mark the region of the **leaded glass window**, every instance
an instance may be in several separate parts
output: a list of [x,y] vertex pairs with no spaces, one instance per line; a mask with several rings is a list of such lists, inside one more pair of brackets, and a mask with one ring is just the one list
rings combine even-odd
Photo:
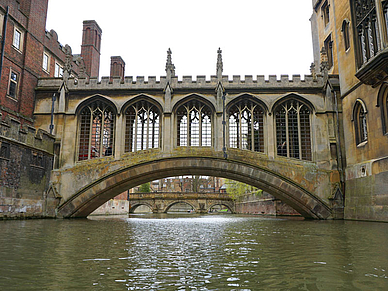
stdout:
[[114,144],[114,137],[115,115],[111,106],[100,100],[98,100],[84,107],[81,112],[79,118],[80,119],[79,126],[79,137],[78,156],[78,160],[86,160],[105,156],[109,156],[113,154]]
[[288,100],[279,105],[275,111],[276,129],[277,155],[304,160],[312,160],[311,151],[311,140],[310,117],[310,110],[308,106],[297,100]]
[[160,139],[160,111],[156,106],[147,101],[139,101],[128,107],[125,114],[126,118],[125,137],[125,152],[132,152],[154,148],[158,148]]
[[212,113],[211,108],[198,100],[191,100],[180,106],[177,111],[177,146],[211,146],[212,142],[212,134],[211,119]]
[[246,100],[242,100],[230,107],[228,112],[229,120],[229,146],[232,148],[246,149],[259,152],[264,152],[264,134],[263,127],[264,111],[260,105],[248,99]]
[[380,49],[379,31],[376,10],[375,0],[358,0],[352,2],[354,6],[355,24],[357,34],[358,60],[358,67],[361,67],[365,63],[371,58],[375,56]]

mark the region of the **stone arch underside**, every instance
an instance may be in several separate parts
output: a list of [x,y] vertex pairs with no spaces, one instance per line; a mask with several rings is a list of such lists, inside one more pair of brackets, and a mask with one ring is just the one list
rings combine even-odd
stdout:
[[73,217],[85,217],[87,216],[105,202],[128,189],[150,181],[173,176],[184,175],[205,175],[226,178],[242,182],[254,186],[267,192],[291,206],[303,216],[307,218],[320,219],[326,219],[331,218],[331,208],[317,196],[305,189],[299,184],[283,176],[266,169],[262,167],[233,160],[211,157],[171,157],[169,158],[162,158],[126,167],[112,172],[93,181],[63,201],[58,209],[58,217],[68,218]]
[[229,203],[224,201],[214,201],[216,202],[211,202],[207,207],[207,212],[209,212],[212,207],[213,209],[213,207],[218,205],[223,206],[225,206],[231,213],[235,213],[235,210],[232,204],[233,203]]
[[129,213],[134,213],[134,212],[138,207],[142,206],[146,206],[150,209],[151,213],[153,211],[153,207],[150,203],[146,202],[139,202],[137,203],[136,203],[130,206]]
[[197,209],[197,205],[194,204],[189,201],[181,200],[177,200],[179,201],[174,201],[168,204],[163,211],[165,213],[166,213],[175,205],[180,203],[184,203],[190,206],[195,212]]

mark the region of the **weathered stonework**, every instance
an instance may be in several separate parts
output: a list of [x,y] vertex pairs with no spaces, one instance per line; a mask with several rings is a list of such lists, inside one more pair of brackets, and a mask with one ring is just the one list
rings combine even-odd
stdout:
[[236,199],[235,204],[236,213],[247,214],[254,214],[274,216],[300,216],[300,214],[291,207],[284,203],[280,200],[273,197],[267,193],[263,192],[259,195],[254,193],[245,194],[241,196]]
[[[319,52],[324,45],[327,38],[331,35],[333,54],[333,66],[330,73],[339,74],[340,92],[337,97],[341,99],[343,115],[343,121],[341,129],[343,133],[342,150],[344,154],[344,170],[345,198],[344,219],[383,221],[388,221],[388,181],[387,177],[388,169],[387,163],[388,155],[388,137],[387,132],[384,128],[384,116],[381,101],[388,94],[384,91],[387,81],[388,45],[387,20],[382,7],[383,1],[368,1],[313,0],[314,11],[311,19],[314,50],[315,67],[321,67],[321,60]],[[376,27],[376,36],[363,37],[362,44],[359,40],[360,34],[356,26],[363,21],[370,21],[370,17],[361,17],[374,8],[373,22]],[[365,129],[367,136],[362,141],[358,141],[357,131],[359,120],[355,111],[357,103],[362,105],[365,116]],[[325,2],[329,3],[330,20],[328,24],[324,23],[322,15],[322,6]],[[345,46],[346,35],[344,29],[346,22],[349,26],[349,48]],[[369,40],[374,40],[374,45],[368,56],[366,56]],[[357,5],[368,8],[362,9],[356,9]]]
[[27,218],[55,217],[55,208],[57,207],[59,200],[52,196],[47,196],[50,178],[50,173],[52,169],[54,137],[41,130],[36,131],[32,126],[25,126],[21,127],[19,121],[8,116],[5,120],[0,121],[0,144],[1,148],[0,159],[0,219]]
[[[60,145],[60,150],[57,169],[53,171],[52,179],[53,189],[63,197],[57,213],[62,217],[85,217],[106,201],[134,186],[153,180],[171,176],[196,174],[222,177],[241,181],[264,190],[281,199],[306,217],[322,219],[333,218],[330,199],[339,182],[338,161],[334,151],[336,140],[333,93],[326,94],[326,79],[321,75],[305,76],[303,80],[298,76],[293,76],[291,81],[288,76],[283,76],[278,80],[275,75],[266,80],[260,75],[255,80],[250,76],[245,76],[244,80],[235,75],[231,81],[227,76],[213,76],[207,81],[204,76],[198,76],[194,82],[191,76],[184,76],[181,81],[173,74],[168,74],[157,82],[155,77],[149,77],[147,82],[143,77],[118,79],[102,78],[101,83],[96,80],[70,79],[64,83],[56,79],[41,79],[38,85],[35,111],[36,125],[43,128],[49,128],[52,102],[51,96],[56,91],[58,98],[54,105],[54,132]],[[264,149],[262,153],[226,147],[223,151],[223,111],[222,92],[226,93],[225,108],[238,99],[250,98],[262,104],[265,110]],[[77,162],[77,150],[79,130],[79,111],[92,100],[104,100],[113,106],[117,113],[115,127],[115,146],[113,156]],[[281,157],[276,154],[276,138],[274,118],[274,108],[281,102],[292,98],[304,101],[311,109],[311,145],[312,161]],[[160,140],[160,148],[129,153],[124,153],[124,111],[130,103],[138,100],[150,100],[159,107],[162,113]],[[177,146],[176,111],[177,107],[188,99],[206,100],[212,110],[212,147],[187,147]],[[332,82],[336,84],[336,77],[332,76]]]

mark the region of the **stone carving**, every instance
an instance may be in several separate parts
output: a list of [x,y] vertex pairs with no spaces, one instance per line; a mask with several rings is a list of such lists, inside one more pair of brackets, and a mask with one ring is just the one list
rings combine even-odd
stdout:
[[223,66],[222,57],[222,50],[219,48],[217,52],[218,56],[217,57],[217,66],[216,70],[217,74],[217,79],[220,80],[222,79]]
[[167,56],[166,69],[166,74],[168,82],[172,81],[170,80],[172,79],[170,78],[175,76],[175,67],[173,63],[172,62],[172,56],[171,58],[172,52],[170,48],[169,48],[167,52]]

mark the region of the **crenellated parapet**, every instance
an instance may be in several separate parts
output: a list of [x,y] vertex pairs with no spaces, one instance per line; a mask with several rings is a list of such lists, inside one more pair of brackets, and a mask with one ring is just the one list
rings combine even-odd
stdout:
[[[280,78],[275,75],[269,75],[267,79],[264,75],[258,75],[254,78],[251,74],[243,77],[239,75],[233,75],[231,79],[229,76],[222,76],[221,82],[225,89],[275,89],[280,88],[284,89],[293,88],[322,88],[324,85],[324,77],[319,75],[315,78],[311,75],[306,75],[302,79],[300,75],[281,75]],[[164,90],[168,82],[165,76],[161,76],[158,81],[155,76],[151,76],[146,79],[144,76],[138,76],[136,77],[128,76],[123,79],[117,78],[102,77],[100,81],[96,78],[85,79],[81,78],[77,79],[69,78],[67,84],[68,90],[89,90],[91,89],[102,90]],[[199,75],[194,78],[193,76],[184,76],[180,78],[172,75],[170,86],[174,89],[215,89],[218,84],[217,76],[210,76],[210,80],[203,75]],[[52,88],[59,88],[62,83],[61,79],[43,78],[38,81],[38,89]]]
[[19,120],[9,116],[9,115],[2,119],[2,115],[0,113],[0,138],[12,142],[24,145],[25,146],[46,152],[52,155],[55,138],[54,136],[49,134],[48,132],[41,129],[37,129],[27,124],[21,125]]

